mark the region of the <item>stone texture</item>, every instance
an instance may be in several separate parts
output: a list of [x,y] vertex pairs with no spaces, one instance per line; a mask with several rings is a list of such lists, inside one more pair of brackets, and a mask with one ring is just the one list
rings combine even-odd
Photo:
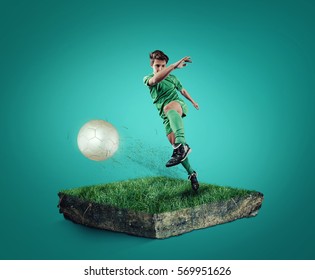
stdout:
[[236,197],[227,201],[206,204],[195,207],[175,211],[156,214],[151,214],[125,209],[120,209],[115,207],[94,203],[84,201],[76,197],[67,195],[60,193],[58,194],[60,201],[58,205],[60,213],[67,219],[71,220],[76,223],[91,227],[108,230],[127,233],[133,235],[151,238],[166,238],[182,234],[194,230],[208,227],[233,221],[240,218],[256,216],[263,202],[263,194],[257,192],[244,197]]

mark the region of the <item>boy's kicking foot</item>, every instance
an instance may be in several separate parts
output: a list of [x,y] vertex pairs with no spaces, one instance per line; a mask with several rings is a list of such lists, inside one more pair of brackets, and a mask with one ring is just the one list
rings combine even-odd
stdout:
[[170,160],[166,163],[166,167],[171,167],[179,164],[185,160],[188,155],[191,151],[191,148],[186,144],[175,144],[174,148],[173,153]]

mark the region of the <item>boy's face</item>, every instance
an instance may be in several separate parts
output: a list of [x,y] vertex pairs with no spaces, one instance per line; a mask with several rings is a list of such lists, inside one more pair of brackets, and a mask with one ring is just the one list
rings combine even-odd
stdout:
[[166,62],[165,60],[161,60],[155,59],[152,65],[152,66],[154,73],[157,73],[166,67]]

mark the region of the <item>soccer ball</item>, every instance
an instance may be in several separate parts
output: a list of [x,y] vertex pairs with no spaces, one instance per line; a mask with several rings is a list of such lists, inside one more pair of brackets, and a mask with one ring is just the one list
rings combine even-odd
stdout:
[[84,156],[92,160],[99,161],[105,160],[109,158],[114,155],[118,148],[119,144],[119,135],[115,127],[111,124],[103,120],[91,120],[82,126],[78,134],[77,142],[79,149]]

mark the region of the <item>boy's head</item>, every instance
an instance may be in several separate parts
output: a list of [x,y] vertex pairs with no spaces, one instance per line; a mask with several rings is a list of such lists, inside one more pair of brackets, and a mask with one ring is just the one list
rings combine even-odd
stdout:
[[150,53],[150,65],[153,66],[154,60],[165,60],[165,61],[167,64],[169,59],[168,56],[166,54],[159,50],[156,50]]
[[150,53],[150,64],[154,71],[154,73],[156,73],[163,69],[166,65],[169,59],[167,55],[161,51],[160,50],[156,50]]

